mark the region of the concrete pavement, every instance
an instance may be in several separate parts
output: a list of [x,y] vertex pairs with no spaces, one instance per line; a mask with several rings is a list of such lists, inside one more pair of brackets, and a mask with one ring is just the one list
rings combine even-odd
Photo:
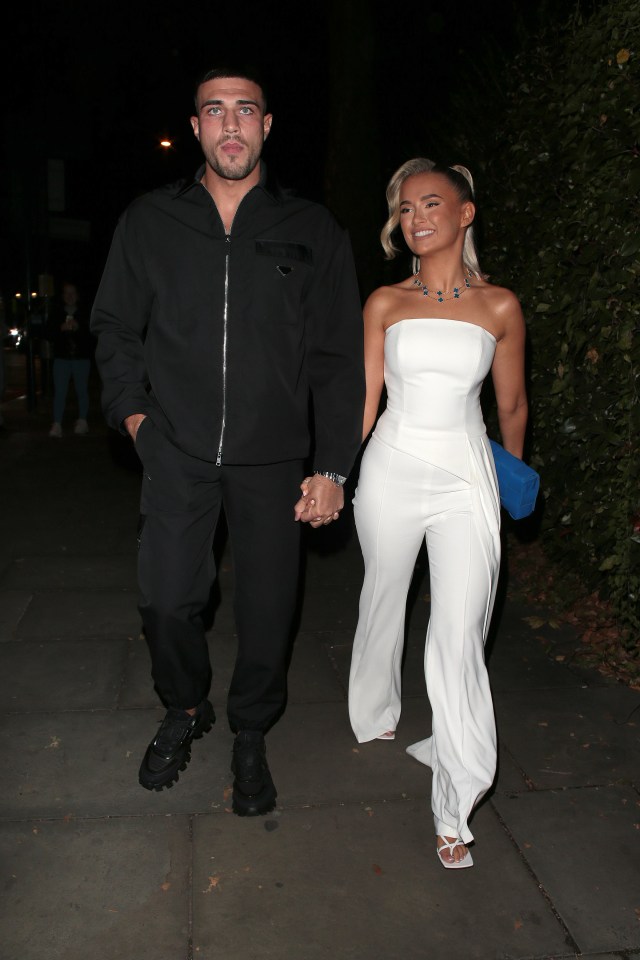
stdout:
[[[0,860],[4,889],[0,922],[1,960],[321,960],[524,960],[528,958],[640,958],[640,774],[639,753],[640,695],[558,658],[575,642],[569,631],[552,629],[553,611],[524,609],[507,594],[495,622],[489,656],[500,738],[500,766],[495,788],[473,817],[475,868],[448,872],[437,863],[429,804],[429,771],[404,754],[405,746],[428,734],[430,717],[422,673],[423,638],[428,616],[428,570],[421,556],[411,592],[404,676],[403,712],[396,741],[357,745],[349,727],[345,700],[349,660],[362,572],[358,544],[348,515],[331,531],[307,531],[306,586],[291,666],[289,708],[268,737],[268,754],[278,791],[277,810],[263,818],[239,819],[230,812],[232,735],[225,721],[225,696],[234,658],[233,576],[227,547],[222,544],[220,597],[210,638],[214,676],[212,697],[219,719],[212,732],[194,744],[191,762],[173,789],[151,794],[137,785],[138,762],[163,713],[154,695],[136,607],[135,538],[139,479],[135,454],[104,426],[94,403],[88,437],[48,438],[48,401],[28,415],[23,400],[9,398],[2,406],[7,430],[0,439],[0,734],[5,765],[0,804]],[[532,630],[532,615],[544,623]]]

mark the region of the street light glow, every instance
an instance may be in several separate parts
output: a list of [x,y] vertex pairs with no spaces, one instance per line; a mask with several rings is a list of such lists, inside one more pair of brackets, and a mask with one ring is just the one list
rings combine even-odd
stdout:
[[173,146],[173,142],[169,139],[164,139],[160,141],[160,145],[164,148],[170,148]]

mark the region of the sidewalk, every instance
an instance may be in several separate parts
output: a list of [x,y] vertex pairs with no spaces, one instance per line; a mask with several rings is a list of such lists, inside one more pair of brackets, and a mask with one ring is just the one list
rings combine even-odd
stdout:
[[241,819],[230,813],[230,733],[225,720],[225,696],[234,657],[233,578],[226,549],[222,557],[219,604],[211,640],[217,725],[193,747],[192,761],[171,790],[150,794],[136,783],[140,758],[163,713],[154,695],[136,607],[135,546],[139,477],[134,453],[102,424],[94,404],[90,436],[49,439],[47,402],[29,415],[20,399],[2,405],[7,431],[0,439],[0,713],[5,775],[0,803],[0,860],[5,890],[0,921],[1,960],[471,960],[587,957],[640,959],[640,836],[639,694],[556,659],[573,642],[570,634],[546,625],[534,631],[524,617],[552,618],[552,612],[524,609],[507,599],[499,613],[489,658],[501,746],[498,783],[472,819],[474,869],[447,872],[437,863],[429,804],[429,771],[405,755],[404,746],[428,734],[430,720],[422,673],[423,638],[428,616],[428,572],[421,558],[410,596],[402,717],[396,741],[357,745],[348,724],[346,686],[362,571],[358,544],[348,515],[331,531],[307,531],[306,589],[291,667],[289,709],[268,737],[269,760],[278,790],[278,808],[265,818]]

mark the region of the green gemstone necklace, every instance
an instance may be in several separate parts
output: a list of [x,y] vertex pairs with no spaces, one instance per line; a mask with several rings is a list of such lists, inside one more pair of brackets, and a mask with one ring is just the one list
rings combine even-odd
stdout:
[[429,290],[426,284],[423,284],[418,275],[418,270],[414,276],[413,283],[421,288],[423,296],[433,299],[440,303],[453,299],[458,299],[465,291],[471,287],[470,279],[471,273],[464,277],[463,284],[459,286],[455,286],[451,291],[436,290],[435,292]]

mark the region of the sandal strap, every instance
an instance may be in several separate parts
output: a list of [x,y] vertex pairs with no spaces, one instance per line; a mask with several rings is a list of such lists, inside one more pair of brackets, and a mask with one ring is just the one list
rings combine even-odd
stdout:
[[458,846],[465,845],[461,838],[455,838],[455,840],[451,842],[447,841],[446,837],[442,836],[441,839],[444,841],[442,845],[438,847],[438,854],[442,853],[442,851],[446,851],[453,855],[453,850]]

